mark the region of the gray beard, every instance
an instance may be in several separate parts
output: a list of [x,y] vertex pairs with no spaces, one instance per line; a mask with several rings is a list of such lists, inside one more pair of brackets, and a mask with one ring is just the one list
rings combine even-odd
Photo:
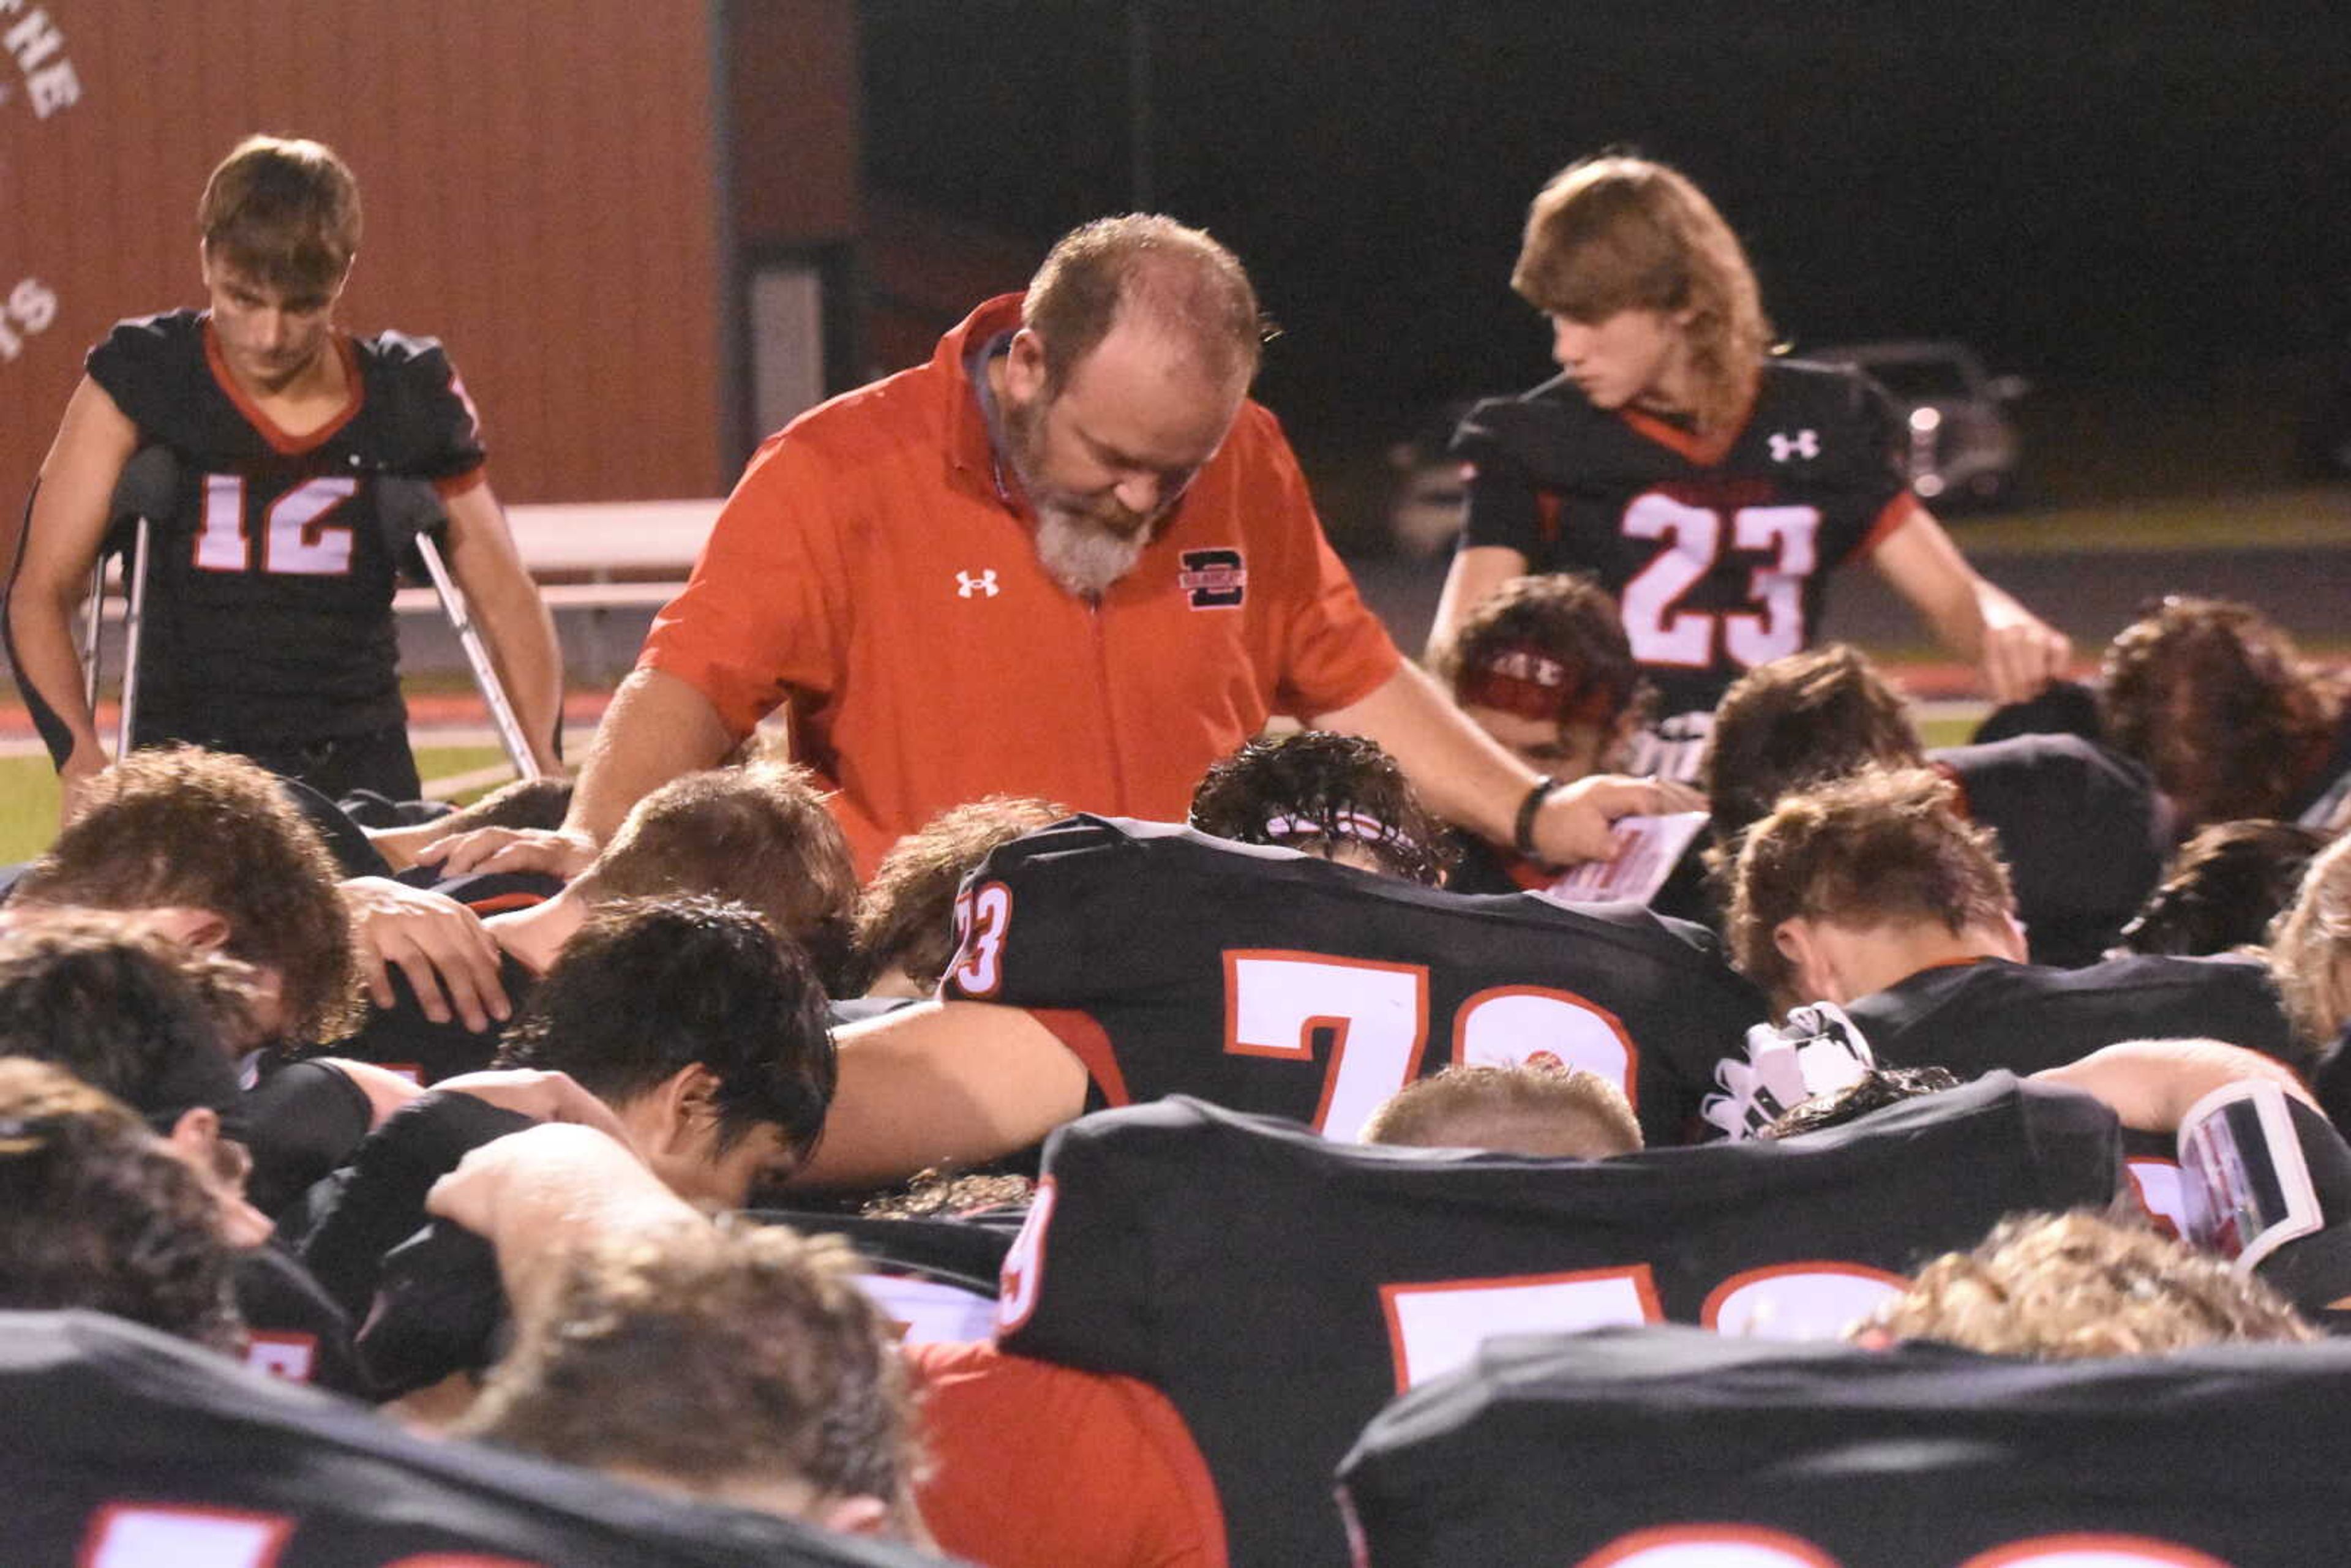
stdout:
[[1113,585],[1133,570],[1156,529],[1147,529],[1131,538],[1120,536],[1084,517],[1055,507],[1039,509],[1035,545],[1042,566],[1071,593],[1095,601]]

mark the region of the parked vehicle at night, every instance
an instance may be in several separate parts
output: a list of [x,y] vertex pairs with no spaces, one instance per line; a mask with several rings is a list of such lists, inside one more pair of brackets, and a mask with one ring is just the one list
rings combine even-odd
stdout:
[[2020,442],[2007,406],[2030,390],[2023,377],[1988,375],[1979,357],[1964,344],[1947,340],[1891,340],[1805,350],[1798,357],[1859,367],[1883,385],[1902,414],[1907,433],[1907,456],[1913,488],[1921,499],[1944,509],[2001,505],[2012,496],[2019,478]]

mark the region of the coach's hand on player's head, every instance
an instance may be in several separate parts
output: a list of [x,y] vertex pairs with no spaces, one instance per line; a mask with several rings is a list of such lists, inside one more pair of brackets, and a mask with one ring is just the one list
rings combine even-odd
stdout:
[[350,917],[364,980],[377,1007],[390,1009],[397,1002],[389,970],[396,965],[407,979],[423,1013],[434,1023],[447,1023],[454,1014],[476,1033],[509,1018],[512,1008],[500,981],[501,950],[472,910],[446,896],[379,877],[360,877],[338,884]]
[[1533,836],[1541,858],[1548,864],[1563,866],[1608,858],[1614,852],[1610,825],[1620,817],[1705,810],[1705,796],[1689,785],[1648,778],[1599,774],[1583,778],[1551,792],[1536,815]]
[[556,875],[568,882],[585,871],[598,855],[598,845],[589,834],[580,831],[486,827],[447,836],[415,852],[417,863],[436,867],[444,878],[476,873],[537,872]]
[[2028,700],[2069,672],[2073,651],[2070,637],[2018,605],[1995,601],[1986,608],[1980,664],[1993,702],[2001,705]]

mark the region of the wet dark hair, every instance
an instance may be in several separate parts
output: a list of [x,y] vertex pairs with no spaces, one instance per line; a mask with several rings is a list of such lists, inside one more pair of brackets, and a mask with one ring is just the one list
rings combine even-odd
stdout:
[[216,956],[189,954],[159,936],[141,932],[114,915],[59,910],[0,930],[0,1053],[51,1061],[137,1109],[158,1133],[169,1134],[185,1111],[204,1106],[234,1123],[240,1101],[233,1051],[250,1026],[244,1015],[249,998],[245,966]]
[[1729,846],[1745,828],[1768,814],[1782,795],[1875,762],[1896,766],[1917,763],[1925,754],[1903,701],[1862,652],[1847,644],[1834,643],[1771,661],[1748,672],[1727,689],[1718,704],[1702,779],[1709,801],[1711,835],[1717,846]]
[[2264,820],[2214,823],[2199,831],[2177,852],[2165,877],[2120,935],[2120,946],[2133,953],[2177,956],[2210,956],[2264,941],[2273,920],[2294,900],[2310,861],[2328,841],[2325,834],[2294,824]]
[[2101,709],[2109,743],[2146,765],[2191,827],[2213,821],[2281,816],[2323,758],[2343,704],[2340,691],[2304,662],[2288,634],[2248,605],[2176,594],[2142,609],[2142,618],[2117,634],[2104,654]]
[[775,1125],[791,1152],[803,1159],[817,1144],[837,1077],[825,993],[807,954],[747,907],[697,895],[625,901],[600,911],[570,939],[505,1039],[497,1064],[562,1071],[610,1104],[650,1092],[687,1067],[700,1065],[715,1075],[716,1147],[723,1154],[760,1126]]
[[191,1169],[157,1140],[129,1108],[52,1064],[13,1056],[0,1060],[0,1305],[14,1310],[84,1309],[101,1312],[234,1354],[242,1349],[244,1332],[233,1301],[233,1255],[218,1229],[218,1203]]
[[1883,921],[1933,922],[1956,934],[2009,917],[2013,909],[2013,890],[1992,834],[1956,815],[1957,788],[1929,769],[1872,768],[1782,798],[1771,813],[1743,834],[1731,876],[1732,900],[1725,935],[1738,967],[1773,998],[1782,998],[1795,979],[1795,967],[1777,945],[1781,925],[1795,916],[1861,926]]
[[1452,859],[1442,824],[1427,810],[1395,760],[1366,737],[1320,731],[1304,731],[1280,737],[1258,737],[1210,766],[1194,792],[1188,823],[1200,831],[1236,841],[1292,848],[1327,857],[1339,845],[1358,845],[1374,855],[1387,873],[1434,887],[1440,882]]

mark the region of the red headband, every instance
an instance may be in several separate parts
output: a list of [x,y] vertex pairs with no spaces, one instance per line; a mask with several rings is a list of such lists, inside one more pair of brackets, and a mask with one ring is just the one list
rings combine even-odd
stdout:
[[1457,696],[1461,704],[1487,706],[1537,721],[1554,720],[1562,725],[1597,725],[1606,723],[1619,705],[1600,683],[1573,684],[1569,667],[1531,641],[1499,644],[1461,674]]

